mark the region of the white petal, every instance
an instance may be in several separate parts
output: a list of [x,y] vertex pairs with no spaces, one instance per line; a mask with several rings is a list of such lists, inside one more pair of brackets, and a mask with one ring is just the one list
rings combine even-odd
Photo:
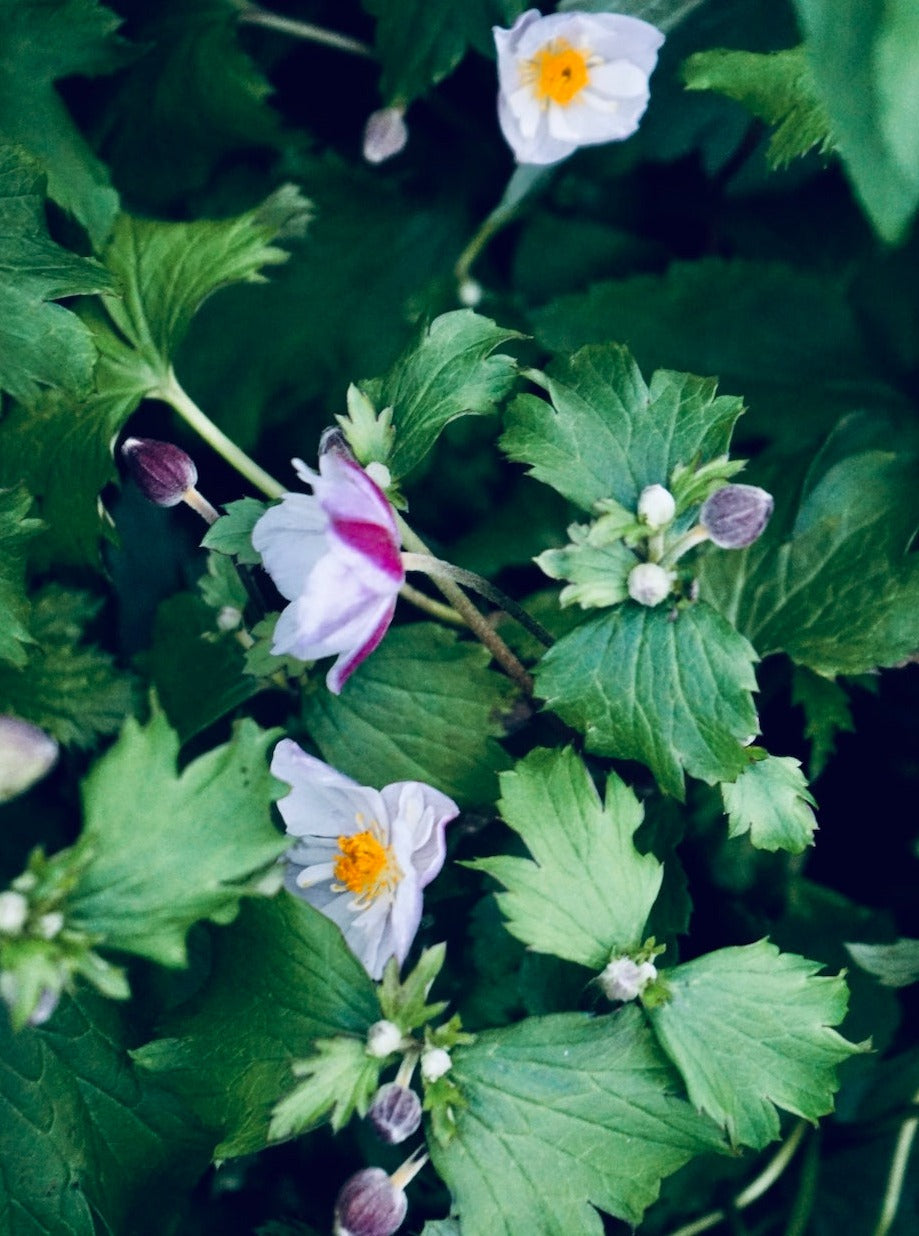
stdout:
[[373,819],[388,819],[384,802],[378,791],[357,784],[321,761],[305,753],[291,740],[283,740],[277,745],[271,765],[272,774],[292,787],[290,792],[277,803],[289,835],[308,837],[333,837],[352,834],[366,828]]
[[[557,140],[571,142],[577,144],[582,141],[580,126],[570,124],[569,113],[572,109],[550,104],[547,114],[549,134]],[[576,117],[581,109],[574,113]]]
[[[399,782],[385,788],[380,792],[390,816],[393,841],[404,834],[407,839],[411,862],[418,877],[420,887],[424,887],[441,871],[446,853],[444,827],[459,814],[459,808],[452,799],[426,784],[418,782]],[[404,860],[401,855],[397,854],[401,866]]]
[[335,862],[317,863],[302,867],[296,878],[296,886],[301,889],[306,889],[319,884],[330,884],[334,876]]
[[641,95],[648,90],[648,75],[639,67],[625,59],[617,59],[598,66],[590,73],[590,88],[608,96],[628,98]]
[[498,99],[498,111],[499,123],[503,134],[519,163],[546,165],[558,162],[572,153],[576,148],[576,143],[562,143],[551,137],[546,126],[541,124],[536,135],[531,139],[525,138],[503,95]]
[[252,534],[253,546],[261,556],[265,567],[282,596],[290,601],[302,593],[309,575],[328,547],[327,529],[330,521],[314,497],[303,494],[286,494],[279,504],[269,509],[255,524]]

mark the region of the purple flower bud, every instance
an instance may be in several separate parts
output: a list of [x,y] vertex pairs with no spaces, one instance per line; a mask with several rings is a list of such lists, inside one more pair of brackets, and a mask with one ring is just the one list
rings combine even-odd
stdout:
[[26,790],[47,774],[57,759],[59,746],[56,741],[39,728],[14,716],[2,715],[0,719],[0,803],[8,801]]
[[120,449],[128,470],[144,496],[158,506],[171,507],[182,501],[187,491],[196,485],[198,476],[195,464],[186,452],[173,444],[150,439],[127,438]]
[[700,524],[708,531],[711,541],[720,548],[731,549],[745,548],[757,540],[765,528],[773,510],[774,503],[771,495],[759,487],[742,484],[729,484],[710,495],[703,505],[699,516]]
[[401,1188],[394,1184],[387,1173],[382,1168],[372,1167],[357,1172],[346,1181],[338,1195],[334,1212],[334,1236],[392,1236],[402,1224],[407,1212],[407,1200]]
[[413,1090],[396,1082],[383,1084],[378,1090],[369,1108],[368,1116],[380,1138],[389,1145],[401,1143],[417,1131],[421,1123],[422,1115],[421,1101]]
[[373,164],[378,164],[401,152],[408,140],[408,129],[404,120],[404,109],[399,107],[386,107],[373,112],[366,122],[363,135],[363,155],[365,160]]

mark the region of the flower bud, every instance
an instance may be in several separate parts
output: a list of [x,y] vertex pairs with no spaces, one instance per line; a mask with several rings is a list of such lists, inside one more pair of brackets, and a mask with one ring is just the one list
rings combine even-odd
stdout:
[[452,1066],[452,1060],[448,1051],[439,1047],[426,1048],[422,1053],[420,1064],[421,1073],[424,1081],[432,1084],[449,1071]]
[[21,893],[11,890],[0,893],[0,934],[15,935],[19,933],[27,920],[29,908],[28,900]]
[[628,1001],[633,1000],[639,996],[647,986],[657,978],[657,968],[649,961],[638,963],[628,956],[620,956],[609,963],[600,975],[598,981],[604,993],[609,1000]]
[[16,717],[5,715],[0,717],[0,804],[17,796],[46,775],[57,759],[58,745],[56,741],[37,727]]
[[371,1025],[367,1032],[366,1053],[372,1057],[382,1059],[400,1050],[403,1040],[403,1035],[399,1027],[390,1021],[383,1019]]
[[654,563],[643,563],[630,570],[627,583],[629,596],[640,604],[651,607],[658,605],[670,594],[674,578],[673,573]]
[[378,164],[401,152],[407,143],[409,134],[404,118],[404,109],[399,107],[386,107],[373,112],[367,119],[364,130],[362,151],[364,159],[369,163]]
[[661,484],[652,484],[644,488],[640,494],[637,509],[638,516],[651,530],[655,531],[665,527],[671,523],[675,515],[676,505],[672,494]]
[[173,444],[149,439],[127,438],[122,446],[121,451],[129,472],[144,496],[158,506],[171,507],[182,501],[187,491],[195,487],[198,477],[195,464],[187,453]]
[[417,1131],[421,1123],[422,1109],[420,1100],[413,1090],[395,1081],[383,1085],[378,1090],[369,1108],[368,1116],[380,1138],[388,1144],[399,1144]]
[[346,1181],[337,1197],[334,1212],[334,1236],[392,1236],[402,1224],[407,1212],[407,1200],[404,1193],[381,1167],[370,1167],[357,1172]]
[[47,1022],[53,1014],[59,1002],[60,993],[46,986],[42,991],[28,1019],[28,1025],[35,1027],[40,1026]]
[[699,518],[700,524],[708,531],[711,541],[720,548],[731,549],[745,548],[754,542],[762,533],[772,513],[774,505],[772,495],[759,487],[741,484],[728,484],[710,495],[701,508]]
[[38,920],[36,925],[39,933],[45,940],[50,940],[56,937],[63,928],[65,920],[63,914],[58,911],[49,911],[41,916]]

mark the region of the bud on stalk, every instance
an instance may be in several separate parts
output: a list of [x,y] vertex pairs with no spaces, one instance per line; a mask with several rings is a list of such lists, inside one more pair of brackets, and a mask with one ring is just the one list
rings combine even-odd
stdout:
[[772,496],[760,487],[741,484],[728,484],[710,495],[700,510],[699,522],[707,531],[711,540],[716,546],[726,549],[738,549],[748,547],[761,535],[772,513],[774,504]]

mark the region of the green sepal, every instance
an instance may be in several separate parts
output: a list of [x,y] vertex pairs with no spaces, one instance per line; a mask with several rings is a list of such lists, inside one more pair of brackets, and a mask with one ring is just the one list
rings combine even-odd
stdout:
[[306,1132],[328,1116],[333,1132],[342,1128],[356,1112],[361,1117],[365,1116],[378,1085],[382,1062],[367,1055],[365,1041],[358,1038],[341,1036],[331,1039],[318,1039],[313,1044],[316,1055],[308,1059],[294,1062],[292,1070],[295,1077],[306,1079],[280,1101],[273,1110],[268,1132],[269,1140],[280,1140]]

